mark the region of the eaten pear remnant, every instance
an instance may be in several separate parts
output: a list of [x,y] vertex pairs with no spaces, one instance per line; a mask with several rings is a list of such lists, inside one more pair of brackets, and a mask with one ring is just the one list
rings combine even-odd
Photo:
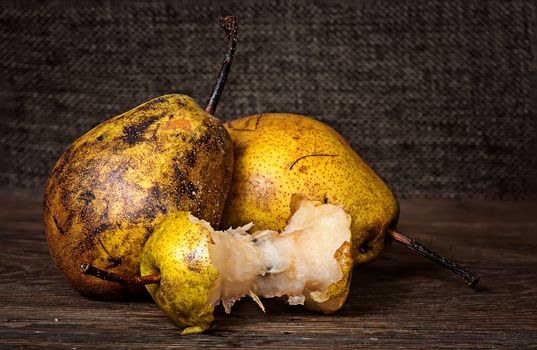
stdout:
[[[246,233],[254,224],[224,231],[212,231],[210,236],[215,244],[210,246],[213,263],[219,272],[211,297],[212,304],[221,302],[228,313],[235,301],[247,295],[265,298],[287,296],[290,305],[304,304],[307,308],[328,313],[334,312],[341,307],[346,299],[352,264],[351,250],[350,217],[338,206],[300,199],[294,213],[283,231],[260,230],[250,234]],[[206,222],[196,221],[206,225],[207,230],[211,230]]]
[[213,312],[215,306],[222,304],[228,314],[235,302],[246,296],[252,297],[264,311],[260,298],[285,297],[290,305],[300,304],[311,310],[332,313],[339,309],[345,301],[349,290],[352,268],[350,217],[339,206],[295,198],[293,214],[284,230],[280,233],[269,230],[262,230],[249,234],[252,224],[225,231],[215,231],[207,221],[201,220],[186,212],[181,212],[170,215],[159,225],[144,247],[140,268],[142,276],[135,278],[112,276],[89,265],[83,266],[84,272],[102,278],[111,278],[129,283],[145,284],[156,303],[173,322],[184,329],[183,334],[202,332],[214,321]]

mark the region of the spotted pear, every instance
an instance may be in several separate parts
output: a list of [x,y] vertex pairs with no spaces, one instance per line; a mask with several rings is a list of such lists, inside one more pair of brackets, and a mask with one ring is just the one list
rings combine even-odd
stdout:
[[60,269],[75,288],[85,295],[101,299],[115,299],[146,294],[144,287],[96,279],[80,273],[80,266],[84,262],[124,275],[139,275],[140,257],[144,244],[164,217],[175,212],[186,210],[218,227],[232,177],[233,152],[230,137],[220,120],[213,116],[229,71],[236,42],[236,22],[234,17],[225,17],[221,20],[228,37],[228,47],[216,86],[205,111],[189,96],[174,94],[161,96],[100,124],[76,140],[58,160],[46,184],[44,195],[44,215],[45,231],[50,252]]

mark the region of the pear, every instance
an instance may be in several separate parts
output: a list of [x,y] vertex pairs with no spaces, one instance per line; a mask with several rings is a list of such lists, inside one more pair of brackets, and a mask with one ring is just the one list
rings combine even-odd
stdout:
[[85,295],[102,299],[111,299],[148,294],[143,287],[96,279],[80,273],[80,266],[84,261],[120,274],[139,275],[139,259],[145,242],[165,216],[178,211],[187,210],[215,226],[219,225],[232,174],[233,152],[229,135],[219,120],[213,116],[228,73],[236,43],[236,21],[232,16],[221,19],[228,36],[228,48],[216,86],[205,111],[190,97],[178,94],[161,96],[100,124],[76,140],[58,160],[46,184],[44,195],[44,215],[45,231],[50,252],[60,269],[75,288]]
[[128,277],[115,275],[107,271],[100,270],[89,264],[83,265],[83,273],[97,277],[136,284],[145,284],[154,300],[162,310],[175,324],[184,329],[183,334],[198,333],[208,328],[214,319],[213,313],[215,306],[222,304],[228,314],[235,302],[246,296],[255,300],[264,312],[264,307],[260,298],[285,297],[290,305],[301,304],[311,310],[329,313],[337,311],[344,303],[348,294],[352,269],[350,217],[341,207],[294,197],[292,201],[292,216],[282,232],[262,230],[249,234],[252,224],[225,231],[215,231],[208,222],[194,217],[188,212],[178,212],[168,215],[156,228],[144,247],[140,265],[141,277]]
[[370,262],[380,255],[389,241],[395,240],[423,255],[444,265],[466,279],[471,286],[477,284],[478,277],[454,263],[437,255],[410,238],[395,230],[400,210],[396,198],[384,182],[335,130],[320,122],[305,116],[291,114],[276,113],[254,115],[225,123],[232,139],[235,153],[233,180],[222,220],[223,227],[243,225],[251,220],[255,222],[258,229],[271,228],[279,230],[285,226],[286,220],[291,214],[289,209],[285,204],[293,195],[298,194],[314,200],[341,205],[352,217],[351,229],[354,263],[359,264]]

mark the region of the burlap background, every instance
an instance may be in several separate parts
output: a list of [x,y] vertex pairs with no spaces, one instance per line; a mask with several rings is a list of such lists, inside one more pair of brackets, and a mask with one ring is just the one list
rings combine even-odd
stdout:
[[2,155],[0,178],[2,186],[40,189],[55,161],[68,144],[96,124],[157,95],[173,92],[186,93],[204,104],[211,90],[221,62],[225,42],[217,22],[220,14],[233,14],[239,17],[240,39],[233,69],[217,115],[224,119],[261,112],[283,111],[309,115],[325,121],[340,131],[401,197],[473,197],[522,199],[528,197],[535,168],[536,122],[531,110],[531,87],[533,24],[535,10],[533,1],[383,1],[379,2],[279,1],[223,1],[216,4],[205,1],[22,1],[0,2],[0,118]]

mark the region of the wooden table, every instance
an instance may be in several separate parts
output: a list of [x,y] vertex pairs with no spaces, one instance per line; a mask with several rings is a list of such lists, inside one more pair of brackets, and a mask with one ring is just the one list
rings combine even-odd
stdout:
[[3,193],[0,197],[0,274],[0,349],[17,348],[51,348],[77,349],[242,347],[283,348],[299,347],[306,348],[349,347],[405,349],[426,348],[524,348],[537,345],[537,211],[535,206],[526,202],[463,201],[447,200],[404,200],[399,228],[441,253],[478,272],[483,279],[474,291],[450,273],[399,246],[393,245],[382,258],[367,266],[355,268],[349,299],[337,314],[327,316],[311,313],[298,306],[291,307],[277,300],[266,302],[267,312],[263,314],[251,300],[240,301],[229,316],[217,307],[215,325],[202,335],[181,336],[178,328],[169,322],[152,302],[103,302],[87,299],[74,291],[56,268],[49,256],[41,222],[41,205],[39,196]]

